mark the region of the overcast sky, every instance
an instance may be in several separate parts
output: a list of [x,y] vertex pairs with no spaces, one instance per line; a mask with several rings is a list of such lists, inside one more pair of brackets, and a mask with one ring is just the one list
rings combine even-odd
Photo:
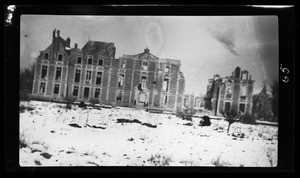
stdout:
[[71,47],[74,47],[74,43],[78,43],[78,47],[82,48],[89,38],[94,41],[114,42],[116,49],[116,59],[124,54],[137,54],[142,52],[147,46],[153,55],[162,58],[179,59],[181,62],[181,68],[186,80],[186,93],[196,95],[205,94],[208,81],[214,74],[218,74],[222,77],[229,76],[237,66],[249,71],[255,81],[254,86],[254,93],[258,93],[261,89],[263,81],[271,83],[275,80],[278,80],[279,63],[278,54],[278,21],[277,16],[75,16],[21,15],[20,50],[20,68],[22,69],[32,63],[38,55],[40,51],[44,50],[52,43],[52,31],[55,29],[60,30],[60,35],[65,39],[70,36],[71,42]]

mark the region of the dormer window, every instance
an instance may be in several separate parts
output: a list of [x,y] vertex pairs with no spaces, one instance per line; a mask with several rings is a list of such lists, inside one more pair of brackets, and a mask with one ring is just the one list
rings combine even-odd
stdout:
[[247,73],[242,73],[242,77],[241,75],[242,79],[242,80],[246,80],[247,78]]
[[49,59],[49,54],[50,53],[46,52],[44,54],[44,59]]
[[64,55],[60,54],[58,56],[58,61],[62,61],[63,56]]
[[81,64],[82,60],[82,57],[77,57],[77,61],[76,62],[77,64]]
[[125,69],[126,65],[125,61],[120,61],[120,68],[121,68]]
[[98,65],[101,66],[103,66],[103,59],[99,59],[98,61]]
[[88,65],[92,65],[93,59],[89,57],[88,60]]
[[164,71],[168,73],[170,70],[170,66],[168,65],[166,65],[164,70],[166,70]]
[[148,70],[148,62],[142,62],[142,70]]

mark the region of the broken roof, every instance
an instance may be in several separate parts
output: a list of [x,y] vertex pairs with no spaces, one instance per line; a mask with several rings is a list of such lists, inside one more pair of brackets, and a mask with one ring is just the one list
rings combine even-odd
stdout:
[[113,54],[115,49],[114,44],[115,43],[110,42],[92,41],[88,41],[84,46],[82,49],[82,52],[88,54],[90,54],[96,56],[101,55],[107,57],[111,57],[111,54]]
[[180,60],[173,59],[159,58],[156,56],[150,53],[150,50],[147,48],[146,48],[143,53],[141,53],[134,55],[123,55],[123,58],[131,58],[139,60],[148,60],[157,62],[168,63],[178,65],[180,65]]

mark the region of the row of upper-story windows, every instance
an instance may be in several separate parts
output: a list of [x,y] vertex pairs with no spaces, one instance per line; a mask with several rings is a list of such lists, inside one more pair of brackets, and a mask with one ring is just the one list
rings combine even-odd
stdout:
[[[102,78],[103,72],[99,71],[96,72],[96,77],[95,84],[97,85],[101,85],[102,81]],[[81,75],[81,71],[80,69],[76,69],[75,72],[74,82],[76,83],[80,82]],[[92,71],[88,70],[87,69],[85,76],[85,82],[87,83],[91,83],[92,73]]]
[[[83,59],[82,61],[83,57],[82,56],[78,56],[76,59],[76,64],[83,64]],[[93,58],[92,57],[88,57],[86,63],[88,65],[93,65]],[[98,59],[97,64],[99,66],[103,66],[104,62],[104,60],[102,59]]]
[[[46,52],[43,53],[43,58],[45,59],[49,59],[50,55],[50,53]],[[57,61],[62,61],[63,59],[63,54],[58,54],[57,59]]]
[[[149,66],[149,62],[143,60],[141,68],[143,70],[148,70]],[[82,64],[83,62],[83,58],[82,56],[78,56],[77,58],[76,56],[76,64]],[[126,61],[124,60],[120,60],[119,68],[126,68]],[[86,64],[91,65],[93,65],[93,58],[88,56]],[[171,66],[169,65],[164,65],[164,72],[170,72]],[[97,64],[99,66],[103,66],[104,62],[104,60],[102,59],[98,59]],[[50,55],[48,52],[44,52],[44,59],[49,59]],[[60,61],[62,61],[63,57],[63,54],[58,54],[57,60]]]
[[[240,89],[240,98],[241,100],[245,100],[246,98],[247,93],[247,89],[246,86],[241,86]],[[229,99],[232,98],[232,89],[231,87],[227,87],[226,90],[225,97]]]
[[[76,63],[78,64],[82,64],[83,62],[81,55],[80,57],[79,55],[76,59]],[[48,52],[44,52],[43,54],[43,58],[45,59],[49,59],[50,55],[50,53]],[[88,56],[87,63],[88,65],[92,65],[93,63],[93,58],[89,57]],[[63,59],[63,54],[58,54],[57,59],[57,61],[62,61]],[[103,59],[98,59],[97,65],[98,64],[99,66],[103,66],[103,61],[104,63]]]

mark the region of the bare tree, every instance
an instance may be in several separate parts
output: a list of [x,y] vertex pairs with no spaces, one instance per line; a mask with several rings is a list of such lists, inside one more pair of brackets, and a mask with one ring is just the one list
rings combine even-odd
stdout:
[[224,111],[219,112],[223,115],[224,118],[225,116],[225,120],[230,124],[228,124],[227,133],[229,133],[229,131],[231,124],[233,124],[235,122],[239,121],[241,115],[240,111],[239,113],[236,106],[234,106],[229,109]]

